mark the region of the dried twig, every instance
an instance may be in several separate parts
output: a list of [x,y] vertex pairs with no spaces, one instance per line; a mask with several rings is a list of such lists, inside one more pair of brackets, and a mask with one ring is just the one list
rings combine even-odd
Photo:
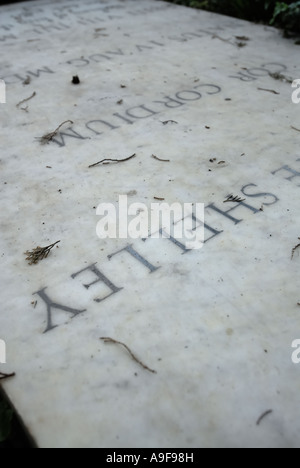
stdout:
[[73,124],[74,122],[70,120],[64,121],[64,122],[58,126],[56,130],[45,135],[39,138],[38,138],[41,144],[48,144],[57,134],[62,127],[64,125],[68,123]]
[[212,37],[212,39],[218,39],[224,42],[227,42],[232,44],[233,45],[231,41],[231,38],[227,39],[225,39],[215,34],[213,34]]
[[242,41],[244,41],[245,42],[250,40],[250,38],[246,36],[235,36],[237,40]]
[[170,160],[165,160],[160,158],[153,154],[152,157],[153,158],[161,162],[170,162]]
[[56,244],[57,244],[61,241],[58,241],[46,247],[37,247],[32,251],[27,251],[26,250],[25,255],[27,255],[26,261],[27,259],[29,263],[29,265],[36,264],[45,258],[47,258],[50,252]]
[[36,96],[36,92],[35,92],[28,98],[23,100],[16,105],[17,109],[18,108],[23,104],[26,102],[27,102]]
[[269,76],[276,80],[278,80],[291,84],[293,83],[293,80],[280,73],[269,73]]
[[293,126],[291,126],[292,129],[296,131],[300,132],[300,129],[297,128]]
[[[292,249],[291,260],[293,260],[296,250],[300,247],[300,243],[297,245]],[[299,239],[300,241],[300,238],[298,238]]]
[[2,380],[16,376],[15,375],[15,373],[7,374],[0,372],[0,380]]
[[269,410],[265,412],[264,412],[259,418],[257,421],[256,425],[259,426],[263,419],[269,415],[273,413],[273,410]]
[[102,340],[106,343],[109,343],[118,344],[122,346],[126,349],[133,359],[135,361],[146,370],[147,370],[152,373],[157,373],[155,370],[151,369],[140,361],[133,353],[127,345],[121,342],[108,337],[101,337],[100,340]]
[[128,161],[136,157],[136,154],[133,154],[133,155],[127,158],[119,160],[117,159],[104,159],[100,161],[89,166],[88,167],[90,168],[95,167],[102,164],[103,165],[107,165],[113,163],[120,163]]
[[170,123],[178,124],[178,122],[173,120],[168,120],[166,121],[162,121],[162,124],[165,125],[169,124]]
[[222,203],[233,202],[240,203],[244,201],[246,200],[244,199],[239,198],[241,197],[236,196],[234,197],[233,195],[229,195],[228,198]]
[[276,95],[280,95],[280,93],[274,90],[262,88],[257,88],[258,90],[263,91],[269,92],[274,94]]

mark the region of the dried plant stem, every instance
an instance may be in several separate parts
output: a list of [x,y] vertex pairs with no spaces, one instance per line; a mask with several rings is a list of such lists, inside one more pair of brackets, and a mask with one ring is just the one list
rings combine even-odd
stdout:
[[39,139],[42,145],[43,144],[48,144],[57,134],[62,127],[63,126],[68,123],[73,124],[74,122],[70,120],[66,120],[57,127],[57,129],[52,132],[41,137]]
[[16,105],[17,109],[18,108],[23,104],[26,102],[27,102],[36,96],[36,92],[35,92],[28,98],[23,100]]
[[178,124],[178,122],[173,120],[165,120],[167,121],[162,121],[162,124],[165,125],[169,124],[170,123]]
[[269,92],[274,94],[276,95],[280,95],[280,93],[274,90],[262,88],[257,88],[258,90],[263,91]]
[[212,39],[218,39],[224,42],[227,42],[232,44],[231,41],[231,39],[225,39],[215,34],[213,36],[212,34]]
[[296,131],[300,132],[300,129],[297,128],[293,126],[291,126],[292,129]]
[[165,162],[170,162],[170,160],[168,160],[162,159],[153,154],[152,157],[152,158],[158,160],[156,161]]
[[117,160],[119,159],[104,159],[100,161],[89,166],[88,167],[90,168],[95,167],[102,164],[103,165],[105,165],[113,163],[120,163],[128,161],[136,157],[136,154],[134,154],[129,157],[124,159]]
[[127,345],[121,342],[108,337],[101,337],[100,340],[102,340],[106,343],[109,343],[118,344],[124,347],[128,352],[133,359],[135,361],[142,367],[152,373],[157,373],[155,370],[151,369],[140,361],[133,353]]
[[263,419],[269,415],[273,413],[273,410],[269,410],[265,412],[264,412],[259,418],[257,421],[256,425],[259,426]]
[[0,372],[0,380],[2,380],[16,376],[15,375],[15,373],[7,374]]
[[293,82],[293,80],[280,73],[269,73],[269,76],[276,80],[282,81],[287,83],[292,84]]
[[36,247],[33,251],[27,251],[26,250],[25,255],[27,255],[26,261],[27,259],[29,263],[29,265],[36,264],[45,258],[47,258],[50,252],[56,244],[57,244],[61,241],[58,241],[46,247],[39,247],[41,246]]
[[[297,245],[292,249],[291,260],[293,260],[295,253],[298,248],[300,248],[300,243]],[[298,238],[299,239],[300,241],[300,238]]]

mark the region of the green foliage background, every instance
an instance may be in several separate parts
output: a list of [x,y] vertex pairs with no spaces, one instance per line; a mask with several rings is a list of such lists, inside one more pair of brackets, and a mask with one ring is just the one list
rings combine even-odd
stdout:
[[235,17],[252,21],[269,23],[274,25],[278,25],[286,30],[300,32],[300,1],[287,0],[284,2],[279,2],[276,0],[167,0],[173,3],[180,4],[196,8],[201,8],[206,10],[224,14]]

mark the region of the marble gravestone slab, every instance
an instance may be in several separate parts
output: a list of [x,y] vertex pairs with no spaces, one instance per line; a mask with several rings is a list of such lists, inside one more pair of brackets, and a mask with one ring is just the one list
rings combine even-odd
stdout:
[[[6,82],[6,104],[0,104],[1,120],[0,182],[1,198],[1,292],[0,337],[6,344],[6,364],[1,364],[0,372],[16,372],[16,377],[3,381],[3,388],[39,447],[299,447],[299,404],[300,366],[292,362],[293,341],[300,338],[299,253],[291,250],[299,243],[300,129],[300,107],[292,102],[292,81],[300,78],[299,47],[275,29],[153,0],[85,1],[39,1],[0,7],[1,78]],[[186,251],[184,244],[171,239],[99,239],[96,234],[98,203],[117,203],[120,195],[127,195],[130,203],[137,202],[150,206],[156,196],[170,203],[205,203],[205,244],[201,250]],[[44,261],[30,267],[23,252],[61,240]],[[127,345],[155,374],[140,366],[123,347],[102,342],[99,337],[110,337]],[[123,163],[88,167],[102,159],[125,159],[135,153],[136,157]],[[64,121],[70,121],[54,134],[43,146],[38,138],[55,131]],[[243,202],[223,203],[231,193]],[[70,83],[76,74],[81,84]],[[273,412],[258,421],[267,410]]]

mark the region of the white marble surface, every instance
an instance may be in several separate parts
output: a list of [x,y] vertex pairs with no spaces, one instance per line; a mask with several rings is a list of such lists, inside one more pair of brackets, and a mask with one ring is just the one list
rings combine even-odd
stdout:
[[[151,0],[102,2],[42,1],[1,7],[0,28],[1,51],[0,77],[7,81],[7,104],[1,106],[1,199],[0,221],[1,291],[0,338],[7,342],[7,362],[0,370],[17,374],[3,386],[39,447],[299,447],[300,422],[298,414],[300,367],[292,363],[292,341],[300,337],[299,316],[299,252],[291,259],[291,250],[299,241],[300,134],[290,126],[300,128],[300,107],[291,103],[291,84],[272,78],[269,73],[281,72],[290,79],[300,78],[299,48],[275,29]],[[185,253],[168,240],[132,241],[133,247],[157,269],[154,273],[125,251],[109,260],[108,256],[129,245],[126,240],[99,240],[96,235],[96,206],[101,202],[117,202],[119,195],[130,193],[130,200],[150,204],[156,196],[169,201],[206,203],[206,224],[222,233],[208,240],[202,250]],[[27,265],[23,251],[59,240],[60,244],[47,259],[35,266]],[[47,332],[47,305],[37,293],[45,288],[51,302],[86,311],[73,318],[65,311],[52,309],[53,329]],[[97,268],[121,290],[99,303],[111,290],[99,283],[87,289],[83,287],[97,279],[92,272],[76,273],[97,262]],[[37,139],[69,118],[75,124],[63,131],[81,138],[64,137],[64,147],[60,135],[49,145],[41,146]],[[157,375],[142,369],[122,348],[99,341],[105,335],[126,343]],[[89,169],[88,165],[105,158],[127,157],[135,152],[138,157],[126,163]],[[244,198],[252,210],[242,205],[222,203],[230,193]],[[211,204],[221,210],[236,208],[230,214],[243,222],[237,224],[216,211]],[[238,47],[236,36],[248,36],[245,47]],[[267,409],[274,411],[257,426],[257,420]],[[82,81],[78,87],[69,83],[76,73]],[[171,162],[162,163],[151,158],[152,153]],[[17,104],[35,93],[35,97],[17,108]],[[279,170],[285,165],[296,171]],[[179,123],[162,125],[168,119]],[[214,234],[206,230],[207,240]],[[30,76],[30,85],[22,84]]]

